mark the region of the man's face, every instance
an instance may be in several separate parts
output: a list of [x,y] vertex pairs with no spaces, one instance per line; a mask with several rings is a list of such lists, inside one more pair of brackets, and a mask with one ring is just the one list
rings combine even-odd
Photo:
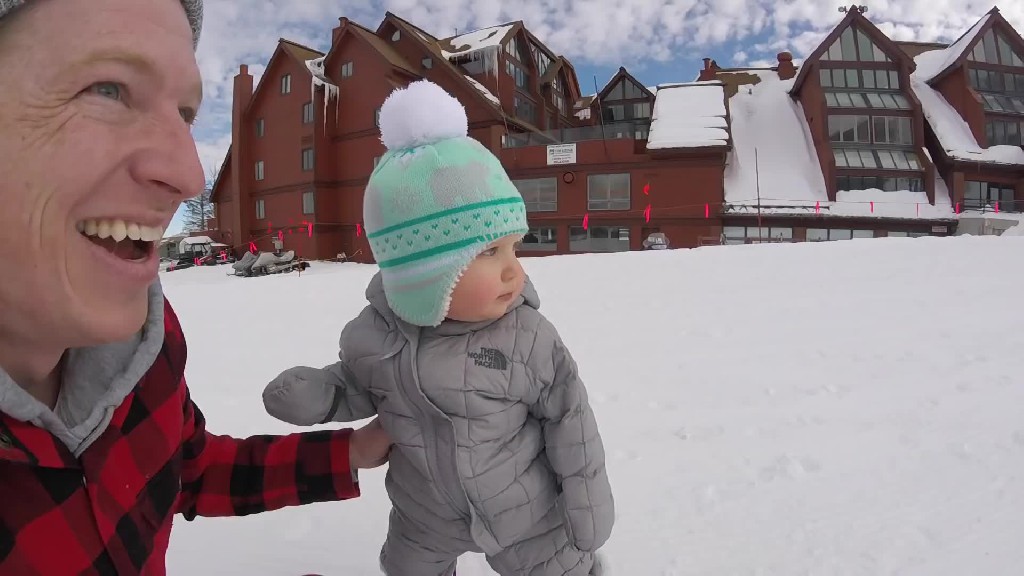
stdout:
[[37,0],[7,17],[0,32],[0,244],[0,336],[50,340],[69,348],[125,339],[141,328],[147,314],[147,290],[158,274],[158,243],[181,202],[200,193],[205,181],[190,129],[201,99],[201,83],[189,25],[179,0]]

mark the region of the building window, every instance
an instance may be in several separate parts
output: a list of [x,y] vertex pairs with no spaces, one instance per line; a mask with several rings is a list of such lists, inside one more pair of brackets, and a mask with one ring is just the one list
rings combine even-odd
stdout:
[[908,146],[913,144],[913,135],[911,118],[898,116],[878,116],[870,117],[866,115],[831,115],[827,118],[831,142],[876,143]]
[[314,168],[314,150],[311,148],[306,148],[302,150],[302,171],[312,171]]
[[902,145],[909,146],[913,144],[914,140],[913,136],[912,121],[910,117],[892,116],[875,116],[873,119],[874,142],[882,144]]
[[731,245],[742,244],[766,242],[792,242],[793,238],[793,229],[790,227],[764,227],[724,226],[722,236],[723,244]]
[[546,212],[557,211],[557,178],[546,178],[515,180],[513,182],[523,198],[526,205],[527,212]]
[[375,126],[379,128],[380,127],[380,123],[381,107],[379,107],[375,110],[374,117]]
[[900,90],[900,79],[898,70],[873,69],[820,68],[819,73],[819,78],[822,88],[848,88],[852,89],[863,88],[875,90]]
[[522,67],[511,60],[506,60],[506,73],[513,77],[517,87],[526,91],[530,91],[530,85],[531,81],[530,76]]
[[828,126],[830,134],[830,140],[833,142],[846,142],[867,143],[871,143],[870,128],[871,124],[869,116],[835,115],[828,116]]
[[265,133],[265,121],[262,117],[256,120],[256,138],[260,138],[264,137]]
[[353,62],[350,61],[345,63],[341,66],[341,77],[343,78],[352,77],[354,70]]
[[400,30],[396,30],[393,34],[391,38],[392,41],[395,42],[399,41],[401,38],[401,34]]
[[854,26],[848,26],[833,43],[825,53],[821,55],[821,60],[830,61],[888,62],[892,61],[868,36],[864,31]]
[[878,149],[874,150],[847,148],[832,148],[837,168],[855,168],[893,170],[921,170],[922,168],[915,152],[907,150],[894,150]]
[[289,94],[291,91],[291,74],[286,74],[281,77],[281,85],[280,83],[281,94]]
[[826,106],[833,108],[856,108],[879,109],[906,110],[910,109],[909,102],[903,94],[898,93],[858,92],[825,92]]
[[266,215],[265,214],[265,201],[262,199],[258,199],[256,202],[256,218],[259,220],[265,219]]
[[986,120],[986,135],[988,146],[1001,145],[1008,145],[1019,146],[1023,144],[1022,135],[1024,132],[1024,121],[998,119]]
[[314,110],[312,102],[308,102],[303,105],[303,123],[306,124],[312,123],[314,120]]
[[264,161],[260,160],[255,163],[255,177],[257,181],[262,181],[265,177],[265,172],[264,167],[265,169]]
[[302,198],[303,214],[314,214],[315,210],[315,191],[307,191],[303,193]]
[[967,59],[975,62],[1017,67],[1024,67],[1024,60],[1019,53],[1012,49],[1009,43],[1002,34],[990,28],[977,43]]
[[557,250],[557,229],[553,227],[542,227],[538,228],[531,228],[524,237],[520,249],[522,251],[539,251],[552,252]]
[[915,177],[891,177],[848,175],[838,175],[837,180],[837,191],[854,191],[876,189],[884,191],[901,191],[924,192],[923,179]]
[[631,205],[631,182],[629,173],[620,173],[616,174],[593,174],[588,176],[588,210],[629,210]]
[[874,230],[829,229],[807,228],[805,237],[807,241],[812,242],[828,241],[849,240],[855,238],[874,238]]
[[618,252],[629,251],[629,228],[622,226],[591,226],[587,229],[575,226],[570,228],[570,250],[574,252]]
[[1011,185],[979,181],[967,181],[964,199],[964,209],[983,209],[992,207],[998,202],[1001,211],[1016,212],[1015,193],[1015,188]]
[[516,117],[535,125],[536,124],[537,114],[536,105],[530,100],[518,93],[514,94],[514,113]]
[[423,67],[427,69],[431,69],[432,67],[432,59],[428,57],[422,59],[421,63]]
[[375,156],[373,160],[373,164],[374,168],[376,168],[380,162],[381,156]]

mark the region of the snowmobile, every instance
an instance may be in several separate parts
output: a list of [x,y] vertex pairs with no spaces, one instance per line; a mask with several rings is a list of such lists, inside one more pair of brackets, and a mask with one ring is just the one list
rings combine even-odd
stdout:
[[293,250],[283,252],[261,252],[257,255],[252,252],[247,252],[236,262],[232,266],[234,271],[232,275],[248,277],[261,276],[271,274],[286,273],[296,270],[304,270],[310,267],[309,262],[296,258]]

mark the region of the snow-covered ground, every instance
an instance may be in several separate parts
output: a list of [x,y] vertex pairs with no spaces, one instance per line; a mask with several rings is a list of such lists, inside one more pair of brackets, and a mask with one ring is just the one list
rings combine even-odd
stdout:
[[[1024,237],[886,238],[815,244],[710,247],[695,250],[553,257],[524,261],[542,295],[542,308],[557,325],[580,364],[605,439],[619,516],[607,550],[616,576],[742,575],[1017,575],[1024,560]],[[264,414],[260,394],[265,383],[288,365],[332,363],[339,329],[363,307],[363,289],[375,268],[352,264],[317,264],[304,274],[251,279],[226,277],[227,267],[191,269],[163,274],[166,291],[182,318],[190,348],[188,373],[193,393],[215,433],[240,435],[294,431]],[[362,473],[363,497],[352,501],[314,505],[240,519],[177,520],[168,564],[169,574],[299,575],[309,573],[368,576],[378,574],[377,555],[386,531],[389,504],[383,491],[384,468]],[[491,576],[483,558],[472,554],[460,561],[459,576]]]

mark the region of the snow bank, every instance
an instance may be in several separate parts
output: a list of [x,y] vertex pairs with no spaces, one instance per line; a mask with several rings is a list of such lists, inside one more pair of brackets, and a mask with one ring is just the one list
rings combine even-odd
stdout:
[[[608,255],[559,256],[524,260],[548,314],[575,356],[602,431],[617,508],[617,523],[606,549],[615,575],[916,575],[943,576],[1016,574],[1024,563],[1024,485],[1024,440],[1020,297],[1024,274],[1024,238],[963,237],[906,239],[886,238],[815,244],[737,246]],[[226,276],[225,267],[201,267],[163,274],[166,293],[183,322],[189,346],[187,377],[212,433],[242,435],[297,431],[265,414],[260,396],[265,383],[291,364],[323,365],[336,361],[338,332],[364,306],[363,290],[375,266],[315,263],[306,273],[246,279]],[[362,498],[234,519],[210,518],[175,522],[168,562],[169,574],[379,574],[377,555],[386,533],[389,506],[380,469],[361,473]],[[480,555],[466,555],[459,563],[458,576],[494,576]],[[253,314],[270,306],[288,310],[277,315]]]

